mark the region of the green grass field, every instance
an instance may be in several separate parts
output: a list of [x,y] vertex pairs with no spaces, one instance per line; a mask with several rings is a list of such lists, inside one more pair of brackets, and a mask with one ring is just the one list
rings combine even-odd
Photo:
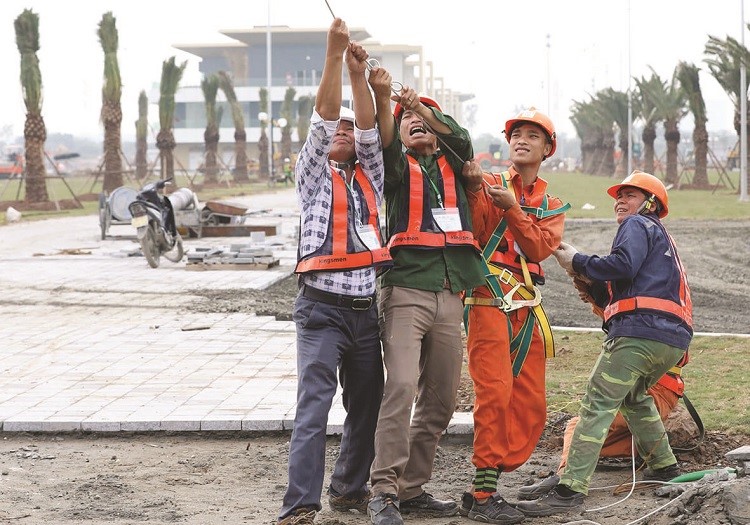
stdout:
[[[571,204],[572,208],[565,215],[569,218],[614,218],[613,207],[614,201],[606,192],[607,188],[621,181],[607,177],[600,177],[579,173],[549,172],[541,175],[549,183],[548,192]],[[750,218],[750,202],[739,202],[739,194],[728,186],[718,188],[715,192],[708,190],[678,189],[674,188],[669,191],[669,216],[664,220],[668,224],[669,220],[684,219],[743,219]],[[730,177],[736,189],[739,185],[739,173],[733,172]],[[717,172],[711,172],[709,180],[714,185],[718,178]],[[580,208],[586,203],[596,206],[594,210],[584,210]]]
[[[693,340],[689,352],[690,362],[683,370],[683,376],[686,386],[686,393],[696,408],[707,430],[716,430],[747,435],[750,428],[750,369],[745,365],[750,345],[750,338],[696,336]],[[599,354],[604,335],[598,332],[567,332],[557,331],[555,335],[558,356],[547,361],[547,385],[548,411],[576,414],[585,389],[589,374]]]

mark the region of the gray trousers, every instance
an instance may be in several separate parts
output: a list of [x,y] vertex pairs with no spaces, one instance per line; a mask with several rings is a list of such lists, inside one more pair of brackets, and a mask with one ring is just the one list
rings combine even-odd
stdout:
[[404,500],[419,496],[424,490],[422,486],[430,479],[439,438],[447,427],[455,410],[456,397],[460,378],[463,348],[461,330],[463,306],[460,297],[446,289],[436,293],[400,287],[384,287],[381,292],[380,310],[384,361],[386,369],[386,384],[375,437],[376,456],[371,471],[372,490],[374,494],[392,493]]
[[298,373],[297,404],[289,454],[289,480],[279,518],[283,518],[302,507],[321,509],[321,497],[325,471],[326,431],[328,416],[337,387],[337,368],[343,391],[343,405],[347,412],[339,452],[331,478],[331,486],[338,494],[349,495],[358,494],[366,490],[370,467],[374,454],[374,435],[383,388],[384,377],[376,307],[363,311],[329,305],[298,295],[293,317],[296,324],[297,336],[297,367]]

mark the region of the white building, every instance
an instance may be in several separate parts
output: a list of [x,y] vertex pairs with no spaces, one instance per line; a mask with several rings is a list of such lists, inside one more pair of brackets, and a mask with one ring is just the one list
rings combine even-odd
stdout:
[[[201,58],[199,69],[204,74],[212,74],[223,70],[231,73],[237,98],[243,107],[248,155],[252,160],[258,157],[257,143],[260,136],[259,106],[260,88],[268,88],[266,47],[268,27],[262,26],[247,30],[220,31],[237,43],[198,45],[174,45],[173,47]],[[271,83],[270,94],[272,119],[278,119],[287,88],[292,87],[296,92],[293,114],[297,115],[298,97],[315,95],[324,63],[328,28],[291,28],[287,26],[271,26]],[[371,35],[364,28],[354,28],[350,30],[352,40],[362,43],[368,53],[390,72],[394,79],[411,86],[437,100],[445,112],[462,122],[462,102],[472,99],[473,95],[454,92],[444,87],[442,79],[433,76],[433,63],[424,57],[422,47],[392,44],[384,45],[370,39]],[[179,87],[176,98],[174,133],[177,144],[174,157],[185,169],[194,170],[202,163],[204,151],[203,135],[206,124],[204,98],[200,86]],[[234,128],[230,110],[221,90],[217,99],[224,107],[220,130],[220,154],[225,163],[230,164],[233,156]],[[344,72],[343,103],[347,106],[352,98],[348,75]],[[279,127],[273,127],[273,140],[277,145],[281,136]],[[298,149],[296,128],[293,129],[294,150]]]

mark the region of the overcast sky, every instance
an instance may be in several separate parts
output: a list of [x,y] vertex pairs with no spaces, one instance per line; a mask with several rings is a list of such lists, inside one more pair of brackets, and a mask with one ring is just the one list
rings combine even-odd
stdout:
[[[574,133],[568,118],[572,101],[585,101],[596,91],[609,87],[626,91],[629,77],[650,76],[650,65],[664,80],[669,78],[680,59],[705,68],[703,51],[709,35],[742,39],[741,0],[714,0],[710,2],[675,0],[538,0],[531,2],[476,0],[448,3],[418,0],[329,0],[332,10],[351,27],[363,27],[381,44],[424,45],[425,59],[434,61],[435,75],[444,77],[445,87],[476,94],[477,122],[472,133],[497,133],[519,107],[535,106],[549,113],[561,132]],[[113,11],[120,39],[118,56],[123,84],[123,137],[133,139],[139,91],[159,84],[162,62],[173,55],[189,63],[181,85],[199,84],[198,58],[175,50],[171,45],[232,42],[218,31],[267,25],[270,16],[270,24],[294,27],[328,27],[332,19],[324,0],[212,0],[208,3],[165,0],[1,0],[0,5],[0,70],[4,76],[0,88],[0,129],[10,124],[14,136],[22,134],[25,112],[18,78],[20,59],[15,42],[14,19],[27,7],[40,15],[40,61],[44,90],[43,114],[49,132],[73,133],[99,138],[103,55],[96,32],[104,12]],[[728,98],[706,70],[701,72],[701,83],[708,106],[709,130],[731,130],[733,109]],[[155,110],[150,110],[150,120],[159,120]]]

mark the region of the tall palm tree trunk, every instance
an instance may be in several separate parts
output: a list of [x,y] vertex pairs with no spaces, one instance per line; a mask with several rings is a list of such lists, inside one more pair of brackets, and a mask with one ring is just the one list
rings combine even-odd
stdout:
[[665,120],[665,138],[667,146],[666,167],[665,183],[677,185],[678,180],[678,147],[680,140],[680,133],[677,128],[678,122],[671,119]]
[[218,129],[215,125],[209,125],[204,132],[205,154],[205,184],[218,184],[218,147],[220,136]]
[[46,182],[46,170],[44,162],[44,145],[46,138],[46,130],[42,115],[27,113],[24,130],[25,144],[25,181],[26,193],[25,198],[26,202],[34,203],[49,202],[49,197]]
[[139,108],[139,117],[135,124],[136,128],[136,144],[135,171],[136,180],[141,181],[146,177],[148,169],[147,149],[148,123],[147,115],[148,113],[148,99],[145,91],[141,91],[138,102]]
[[164,179],[174,178],[174,162],[173,151],[176,146],[176,142],[173,133],[171,129],[161,129],[157,135],[156,141],[156,145],[160,152],[161,178]]
[[122,112],[120,103],[122,86],[117,56],[118,42],[118,33],[116,27],[116,20],[111,11],[103,15],[99,24],[98,35],[104,54],[104,84],[102,90],[102,107],[100,117],[104,127],[104,158],[105,172],[103,186],[104,191],[110,193],[123,184],[121,148],[121,134]]
[[122,112],[119,102],[115,103],[105,102],[102,109],[102,120],[104,124],[104,159],[105,173],[103,187],[104,192],[110,193],[115,189],[123,185],[121,146],[121,132]]
[[650,174],[654,174],[655,166],[655,154],[654,145],[656,137],[656,131],[654,127],[649,125],[644,127],[642,134],[643,146],[643,171]]
[[709,138],[704,121],[700,124],[696,121],[693,133],[695,167],[694,175],[692,183],[695,188],[709,188],[707,170],[708,146]]
[[29,9],[25,9],[14,21],[17,47],[21,57],[20,79],[24,101],[27,113],[24,129],[25,153],[25,201],[32,203],[50,202],[46,184],[46,171],[44,163],[44,144],[47,136],[44,121],[41,113],[42,99],[42,83],[37,52],[39,48],[39,17]]

